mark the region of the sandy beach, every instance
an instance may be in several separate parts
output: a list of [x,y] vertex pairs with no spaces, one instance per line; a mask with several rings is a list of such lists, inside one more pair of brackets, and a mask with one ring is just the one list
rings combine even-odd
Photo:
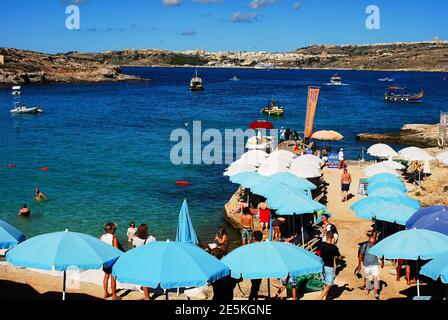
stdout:
[[[373,292],[367,297],[359,287],[363,285],[363,280],[356,277],[354,271],[358,263],[357,256],[358,244],[366,240],[366,232],[371,228],[371,222],[356,217],[354,212],[348,207],[363,197],[357,193],[359,179],[364,177],[363,170],[360,166],[353,164],[348,167],[353,179],[350,192],[354,196],[346,203],[341,203],[339,185],[341,170],[324,168],[323,173],[324,180],[329,184],[327,191],[328,209],[333,215],[332,222],[337,226],[340,236],[338,244],[341,254],[345,256],[345,266],[339,268],[334,287],[331,292],[331,299],[350,300],[358,300],[373,299]],[[3,263],[0,268],[0,292],[8,292],[7,299],[21,298],[26,299],[56,299],[60,296],[61,286],[61,279],[58,277],[22,269],[15,269]],[[403,277],[400,281],[396,281],[395,268],[390,261],[386,261],[385,266],[380,275],[382,283],[381,299],[406,299],[415,296],[416,289],[414,285],[408,287]],[[100,285],[89,283],[80,283],[79,289],[69,289],[68,299],[102,299],[103,290]],[[244,281],[235,289],[234,294],[236,300],[246,300],[250,290],[250,281]],[[120,290],[119,295],[125,300],[137,300],[142,299],[142,293],[136,291]],[[280,285],[278,279],[272,279],[271,284],[271,295],[275,294]],[[313,300],[319,298],[320,292],[306,294],[300,299]],[[174,292],[169,294],[169,300],[187,300],[185,295],[178,295]],[[267,281],[264,280],[260,292],[260,296],[267,296]],[[207,299],[211,299],[213,295],[211,286],[205,291]],[[427,294],[429,289],[424,283],[421,287],[423,295]],[[161,295],[154,298],[165,300],[165,296]],[[286,290],[280,297],[286,298]],[[434,289],[430,292],[434,295]]]

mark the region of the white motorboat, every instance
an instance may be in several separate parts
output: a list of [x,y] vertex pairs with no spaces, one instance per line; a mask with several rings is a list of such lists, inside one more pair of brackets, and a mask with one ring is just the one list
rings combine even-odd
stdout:
[[196,68],[195,76],[191,79],[189,87],[191,91],[200,91],[204,90],[203,82],[202,79],[198,76],[198,72]]
[[233,81],[239,81],[240,80],[237,76],[233,76],[230,80]]
[[31,107],[25,107],[27,106],[20,102],[14,104],[14,108],[10,110],[10,113],[15,114],[38,114],[43,112],[43,111],[39,106]]
[[340,77],[340,76],[336,74],[332,76],[330,82],[333,85],[340,85],[344,84],[342,82],[342,77]]

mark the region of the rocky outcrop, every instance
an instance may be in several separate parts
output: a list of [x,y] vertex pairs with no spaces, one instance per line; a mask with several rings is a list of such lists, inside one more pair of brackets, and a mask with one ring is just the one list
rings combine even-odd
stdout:
[[357,135],[357,139],[361,141],[381,142],[388,143],[397,143],[406,145],[410,145],[420,147],[436,147],[438,138],[439,130],[439,125],[417,124],[408,124],[404,125],[398,133],[361,133]]
[[123,74],[118,66],[110,64],[106,62],[99,62],[92,59],[88,59],[68,54],[46,54],[33,51],[26,51],[14,49],[0,49],[0,55],[5,56],[5,64],[0,66],[0,83],[14,84],[48,82],[92,82],[115,81],[123,81],[138,80],[139,78],[134,77]]

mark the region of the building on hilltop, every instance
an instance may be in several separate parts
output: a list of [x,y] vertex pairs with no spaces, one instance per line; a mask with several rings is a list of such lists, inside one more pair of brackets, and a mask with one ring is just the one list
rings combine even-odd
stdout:
[[4,56],[2,55],[0,55],[0,65],[4,65]]

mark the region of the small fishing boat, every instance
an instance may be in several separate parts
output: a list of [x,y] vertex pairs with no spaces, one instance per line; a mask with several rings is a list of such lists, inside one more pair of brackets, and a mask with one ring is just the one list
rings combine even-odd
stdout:
[[44,111],[37,106],[33,107],[27,107],[22,103],[18,103],[16,104],[15,104],[13,109],[10,110],[10,113],[15,114],[38,114],[43,112]]
[[385,77],[387,78],[382,78],[378,79],[378,81],[385,82],[392,82],[396,80],[389,78]]
[[419,92],[414,94],[410,93],[409,92],[406,88],[407,87],[392,86],[390,87],[389,87],[384,96],[384,100],[387,102],[411,103],[421,103],[423,98],[425,95],[424,91],[422,90]]
[[330,82],[333,85],[340,85],[344,84],[342,82],[342,77],[336,74],[332,76]]
[[203,82],[202,79],[198,76],[198,72],[196,68],[195,76],[191,79],[189,87],[191,91],[200,91],[204,90]]
[[277,100],[269,100],[268,106],[262,108],[260,112],[263,114],[265,114],[271,116],[283,116],[284,114],[284,108],[280,106],[279,105],[279,101]]
[[233,76],[230,80],[233,81],[239,81],[240,80],[237,76]]

